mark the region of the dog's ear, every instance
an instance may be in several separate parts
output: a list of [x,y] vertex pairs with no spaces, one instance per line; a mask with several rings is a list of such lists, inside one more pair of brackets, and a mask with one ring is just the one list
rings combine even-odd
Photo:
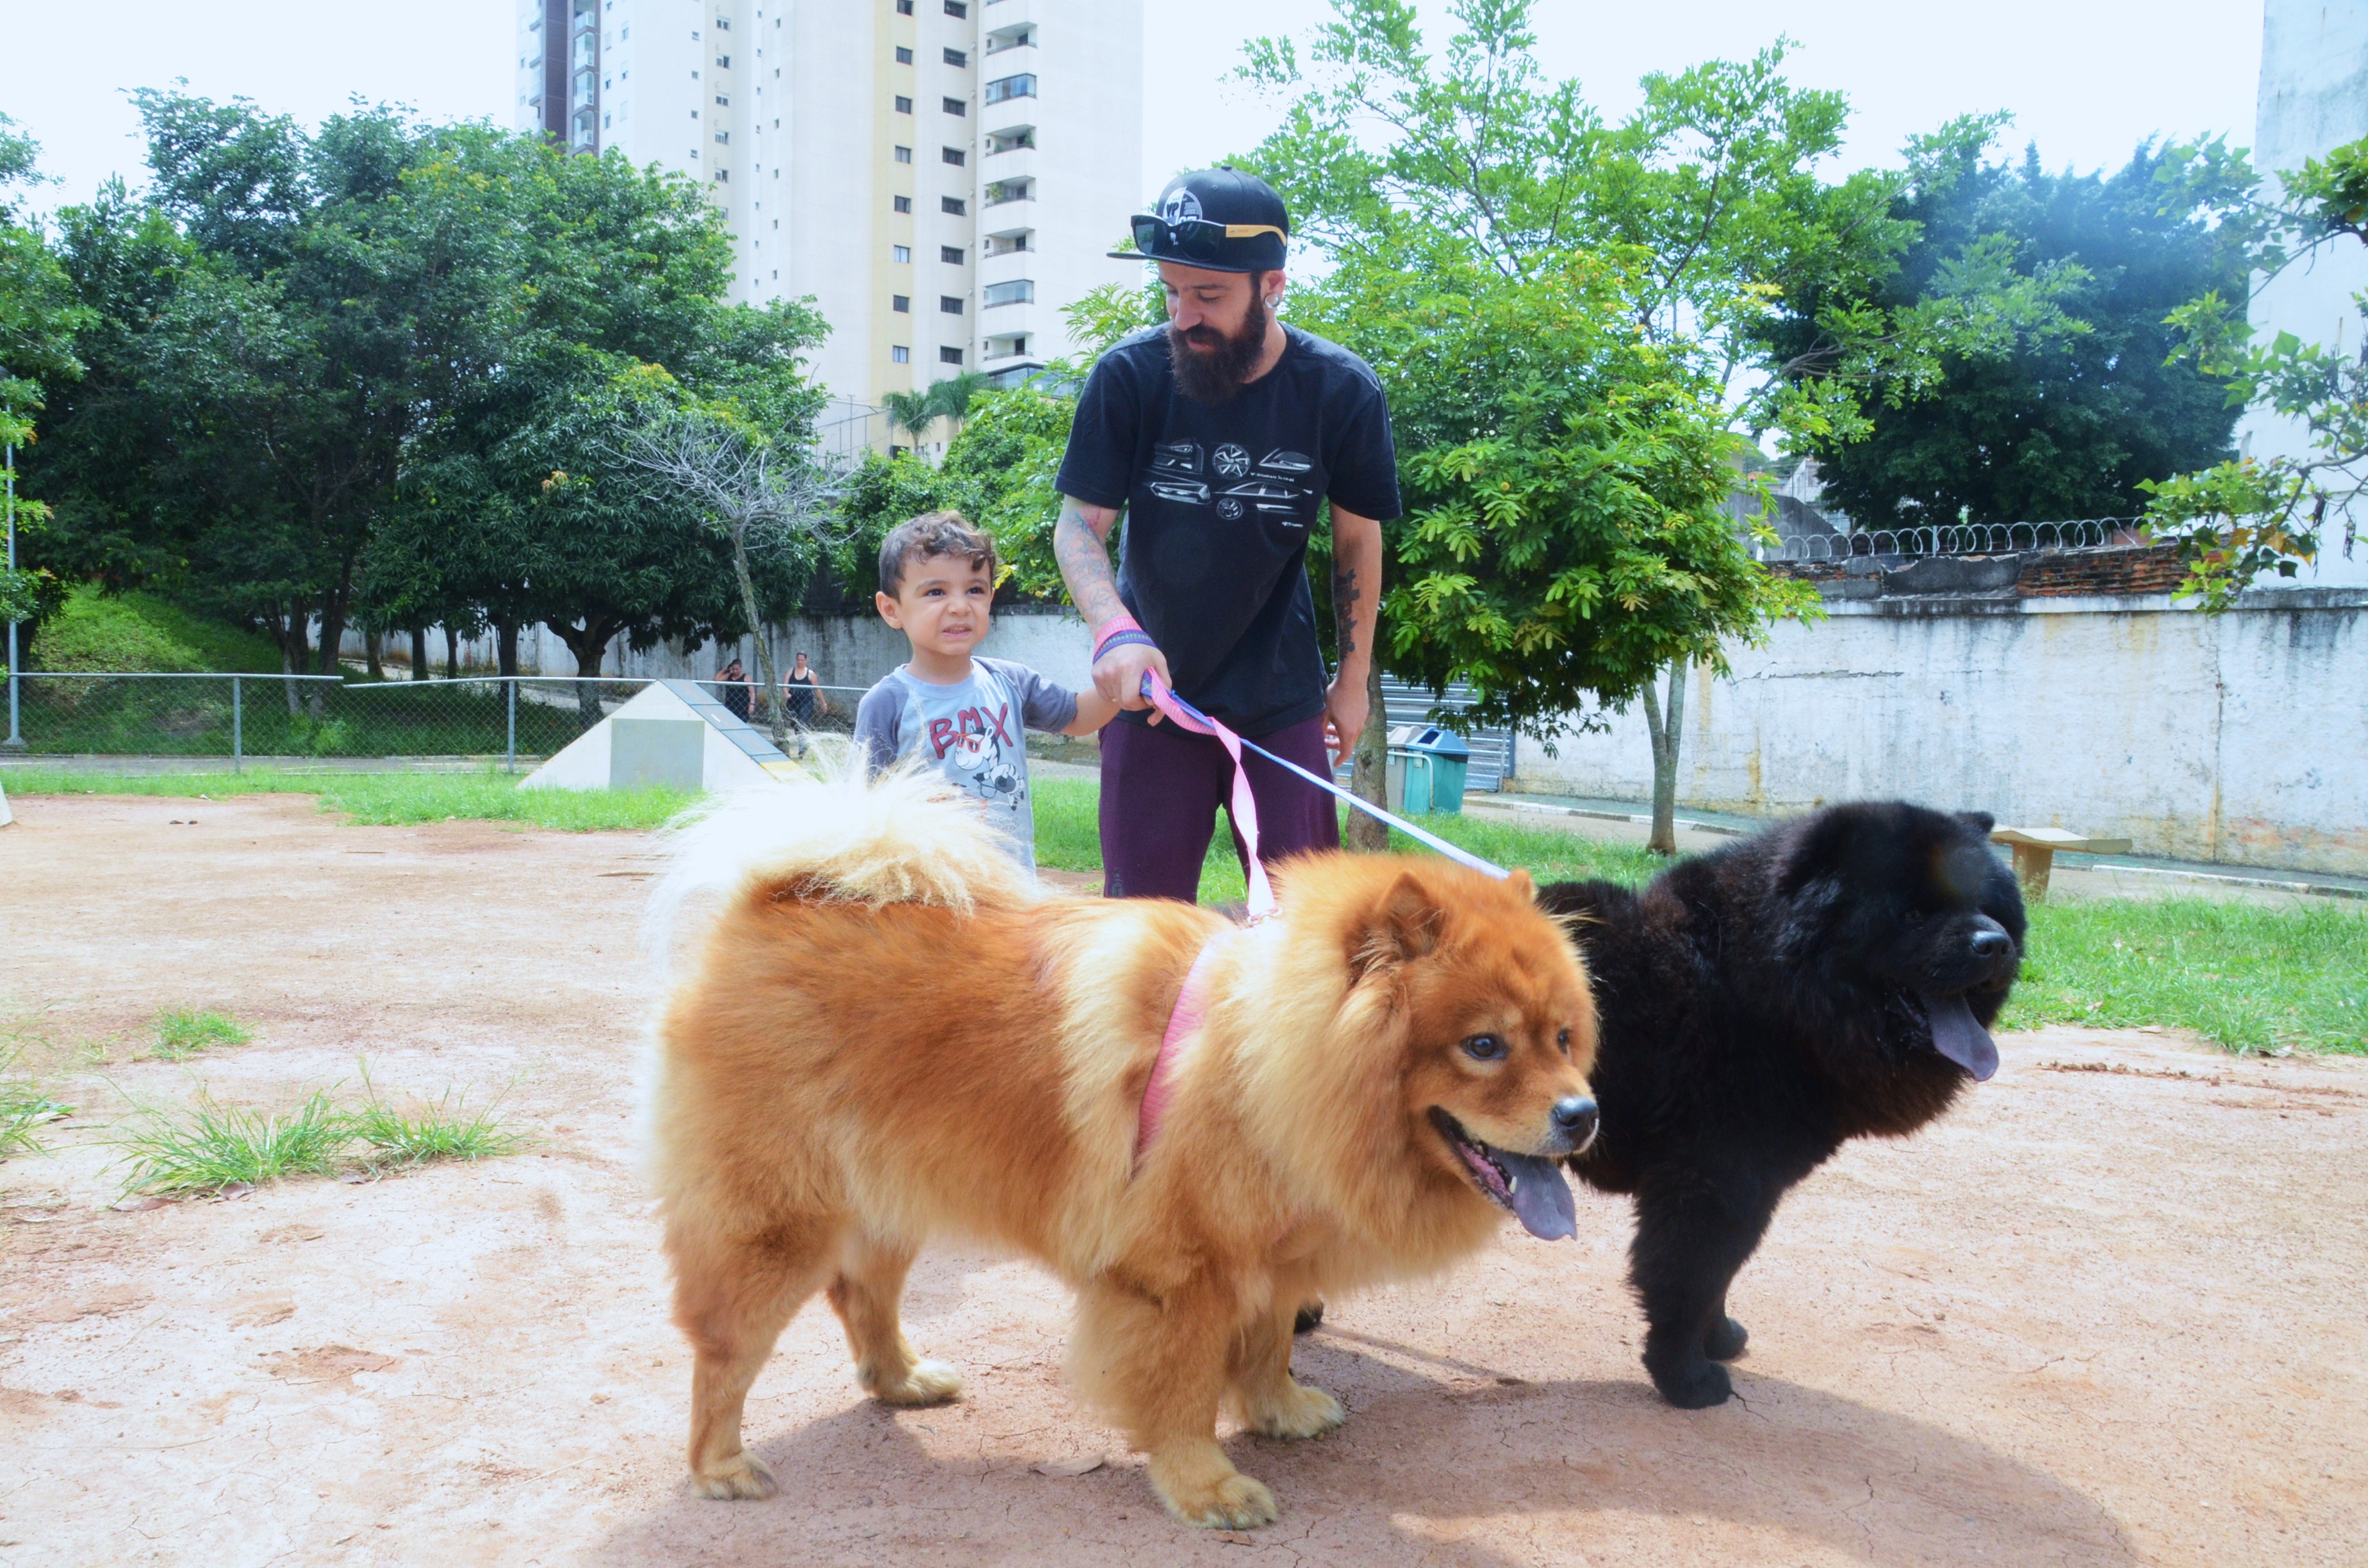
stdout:
[[1436,947],[1443,915],[1417,877],[1411,872],[1402,872],[1352,937],[1351,960],[1360,976],[1381,968],[1394,967],[1429,954]]
[[1529,873],[1523,868],[1513,868],[1510,872],[1508,880],[1511,887],[1525,900],[1533,903],[1537,902],[1537,888]]
[[1996,826],[1996,818],[1990,812],[1976,811],[1956,812],[1959,819],[1986,838]]

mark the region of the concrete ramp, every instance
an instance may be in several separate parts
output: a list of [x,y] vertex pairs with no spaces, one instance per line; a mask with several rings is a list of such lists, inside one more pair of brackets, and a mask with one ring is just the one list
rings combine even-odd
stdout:
[[764,733],[733,713],[697,682],[671,678],[652,684],[520,781],[520,789],[604,790],[666,786],[678,789],[725,791],[796,776],[803,771]]

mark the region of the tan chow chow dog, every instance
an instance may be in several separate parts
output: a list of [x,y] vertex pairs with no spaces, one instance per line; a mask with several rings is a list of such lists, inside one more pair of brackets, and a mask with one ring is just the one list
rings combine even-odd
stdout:
[[[712,1498],[764,1497],[777,1483],[741,1438],[745,1396],[792,1314],[820,1290],[844,1323],[860,1387],[887,1403],[925,1405],[958,1395],[958,1373],[917,1356],[900,1328],[899,1301],[916,1249],[942,1232],[1018,1248],[1076,1290],[1071,1380],[1147,1454],[1150,1479],[1170,1513],[1191,1525],[1247,1528],[1278,1517],[1269,1488],[1236,1471],[1215,1441],[1221,1406],[1269,1437],[1315,1437],[1342,1422],[1339,1404],[1289,1375],[1293,1310],[1379,1281],[1432,1274],[1486,1244],[1508,1210],[1543,1237],[1574,1233],[1572,1199],[1555,1163],[1592,1139],[1595,1013],[1580,962],[1522,876],[1503,882],[1440,860],[1324,854],[1282,869],[1278,916],[1244,929],[1181,903],[1044,897],[1004,853],[982,816],[934,779],[905,776],[795,786],[736,798],[683,834],[655,915],[665,941],[675,908],[697,897],[714,912],[659,1026],[645,1102],[648,1145],[676,1279],[674,1319],[695,1349],[689,1455],[695,1490]],[[1213,943],[1186,1033],[1163,1068],[1158,1122],[1137,1151],[1145,1092],[1189,971]]]

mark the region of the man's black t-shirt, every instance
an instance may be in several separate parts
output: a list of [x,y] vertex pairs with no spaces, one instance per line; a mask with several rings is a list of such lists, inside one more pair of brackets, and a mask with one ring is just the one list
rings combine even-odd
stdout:
[[1395,518],[1400,507],[1393,439],[1383,394],[1372,369],[1354,354],[1310,334],[1286,327],[1287,346],[1276,367],[1221,406],[1200,403],[1178,393],[1163,326],[1126,337],[1098,362],[1082,394],[1056,486],[1061,494],[1092,506],[1126,509],[1118,585],[1121,599],[1165,654],[1178,693],[1243,733],[1265,734],[1321,714],[1326,681],[1304,558],[1320,500],[1381,522]]

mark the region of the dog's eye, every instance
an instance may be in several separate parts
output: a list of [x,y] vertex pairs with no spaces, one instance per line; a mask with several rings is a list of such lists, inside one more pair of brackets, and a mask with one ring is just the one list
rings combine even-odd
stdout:
[[1569,1051],[1570,1032],[1566,1028],[1558,1031],[1556,1042],[1559,1050],[1566,1056]]
[[1463,1041],[1463,1048],[1466,1054],[1477,1061],[1491,1062],[1502,1060],[1507,1054],[1507,1045],[1501,1038],[1491,1034],[1479,1034]]

